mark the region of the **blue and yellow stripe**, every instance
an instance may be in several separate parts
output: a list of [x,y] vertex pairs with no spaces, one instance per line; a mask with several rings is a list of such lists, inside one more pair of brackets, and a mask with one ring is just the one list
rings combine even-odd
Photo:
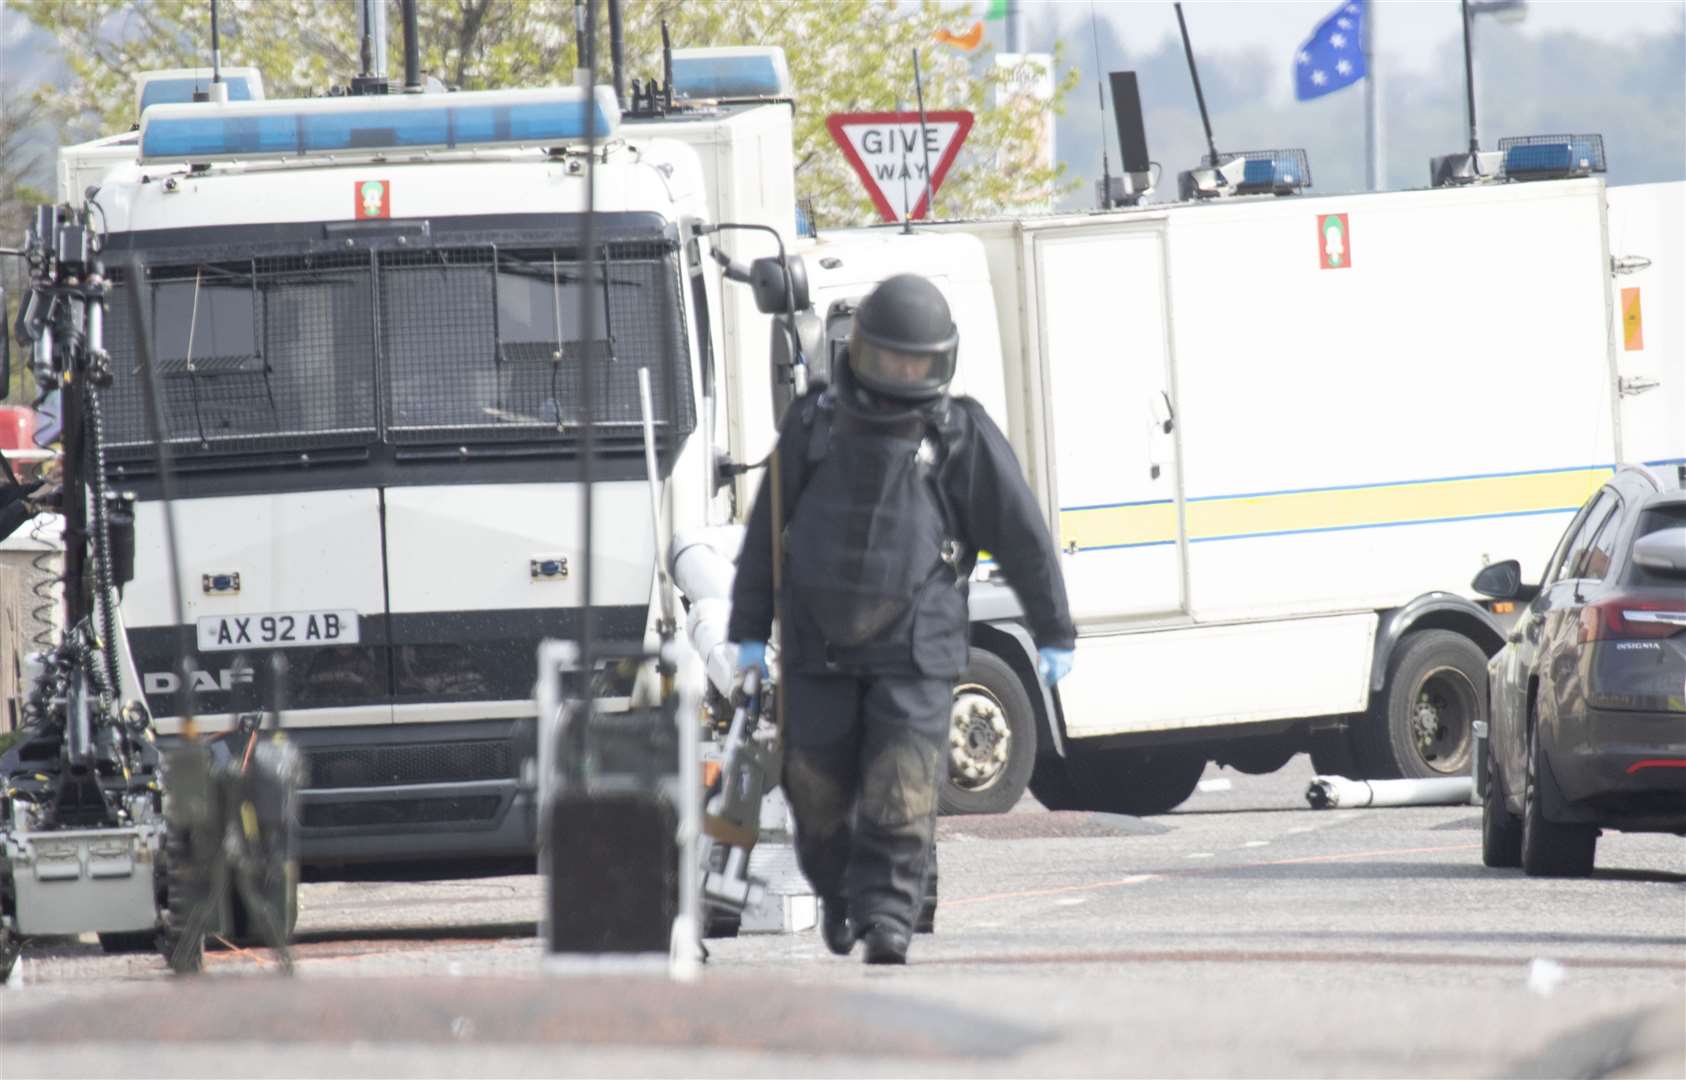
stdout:
[[[1187,534],[1190,543],[1560,513],[1576,510],[1614,472],[1612,466],[1587,466],[1525,472],[1512,472],[1252,493],[1191,497],[1185,504]],[[1177,534],[1176,506],[1170,499],[1142,502],[1063,508],[1060,513],[1061,544],[1087,550],[1174,544]]]

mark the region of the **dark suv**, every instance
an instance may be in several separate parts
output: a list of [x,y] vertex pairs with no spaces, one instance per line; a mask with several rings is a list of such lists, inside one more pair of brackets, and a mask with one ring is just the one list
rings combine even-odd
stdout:
[[1686,484],[1686,465],[1667,470],[1625,465],[1580,509],[1557,546],[1540,585],[1524,585],[1516,560],[1489,565],[1475,578],[1473,589],[1496,599],[1527,602],[1505,646],[1489,663],[1490,726],[1478,749],[1476,779],[1483,798],[1483,860],[1489,867],[1521,866],[1530,875],[1585,875],[1591,873],[1599,829],[1686,833]]

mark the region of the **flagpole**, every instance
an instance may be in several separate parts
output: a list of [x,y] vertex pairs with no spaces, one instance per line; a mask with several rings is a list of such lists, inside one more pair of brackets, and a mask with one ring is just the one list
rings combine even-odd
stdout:
[[1386,185],[1385,151],[1381,112],[1383,94],[1375,47],[1375,21],[1379,5],[1378,0],[1366,0],[1361,41],[1366,67],[1365,91],[1366,137],[1366,169],[1368,190],[1381,191]]

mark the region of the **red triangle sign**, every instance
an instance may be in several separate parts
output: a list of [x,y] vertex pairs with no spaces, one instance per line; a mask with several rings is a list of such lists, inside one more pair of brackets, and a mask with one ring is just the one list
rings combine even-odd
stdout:
[[[834,114],[827,117],[827,127],[864,184],[878,212],[887,223],[927,217],[929,198],[941,185],[973,125],[974,115],[968,111],[935,111],[925,114],[923,146],[921,140],[921,122],[919,112],[891,112]],[[925,169],[928,160],[930,173],[928,194]]]

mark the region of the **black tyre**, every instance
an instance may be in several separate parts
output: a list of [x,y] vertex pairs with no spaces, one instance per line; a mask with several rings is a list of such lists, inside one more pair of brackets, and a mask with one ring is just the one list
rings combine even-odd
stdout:
[[1482,824],[1482,853],[1484,865],[1494,868],[1508,868],[1522,866],[1522,828],[1520,820],[1508,810],[1495,758],[1490,747],[1486,759],[1486,789],[1483,799]]
[[1206,764],[1205,754],[1187,747],[1074,751],[1068,759],[1068,773],[1079,795],[1082,809],[1134,815],[1148,815],[1168,812],[1184,801],[1194,792]]
[[158,936],[157,930],[128,932],[102,932],[97,935],[103,952],[110,954],[141,952],[151,952],[157,948]]
[[1460,634],[1445,630],[1420,630],[1405,635],[1389,659],[1387,682],[1358,728],[1354,742],[1357,759],[1367,778],[1435,778],[1468,774],[1473,747],[1475,722],[1487,718],[1488,680],[1485,655],[1474,642]]
[[740,932],[741,918],[736,911],[705,904],[703,936],[708,939],[729,938],[737,938]]
[[1082,796],[1070,777],[1065,759],[1051,753],[1039,757],[1035,762],[1028,786],[1033,796],[1047,809],[1053,811],[1082,810]]
[[1309,755],[1314,772],[1320,776],[1338,776],[1350,779],[1368,779],[1353,750],[1351,727],[1317,732],[1309,738]]
[[939,893],[938,862],[934,843],[930,853],[929,869],[926,884],[924,899],[915,922],[914,932],[924,934],[934,933]]
[[1223,754],[1218,759],[1221,764],[1249,775],[1267,775],[1282,769],[1297,752],[1297,746],[1287,738],[1264,737],[1240,741],[1225,748]]
[[206,922],[204,906],[209,903],[208,888],[194,873],[191,841],[186,831],[172,824],[167,835],[165,849],[165,886],[163,929],[157,936],[158,948],[173,972],[183,975],[199,973],[203,968]]
[[1520,862],[1527,876],[1582,877],[1590,875],[1594,865],[1598,833],[1595,827],[1576,824],[1559,824],[1546,819],[1543,810],[1547,787],[1553,783],[1548,763],[1544,762],[1536,724],[1530,732],[1524,794],[1524,805],[1520,833]]
[[970,650],[968,670],[956,684],[951,715],[947,778],[939,790],[939,812],[946,814],[985,814],[1006,812],[1022,798],[1036,760],[1036,729],[1034,709],[1026,689],[1011,667],[995,654],[974,647]]
[[11,973],[21,953],[22,942],[7,926],[0,926],[0,988],[9,981]]

